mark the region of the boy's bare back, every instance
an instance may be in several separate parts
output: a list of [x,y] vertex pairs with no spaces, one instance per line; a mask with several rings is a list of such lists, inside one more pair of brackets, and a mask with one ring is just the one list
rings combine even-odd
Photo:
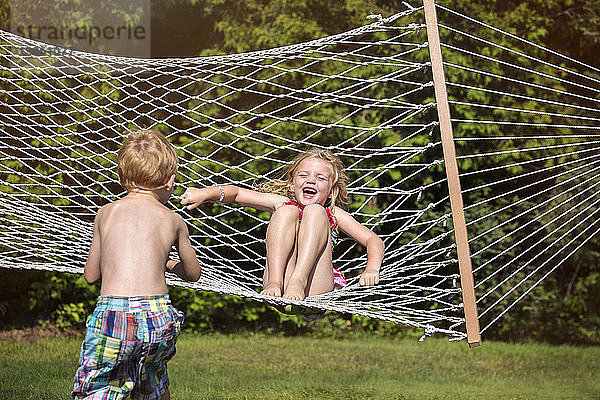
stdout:
[[98,243],[93,243],[89,258],[97,257],[102,280],[101,295],[124,296],[144,296],[166,294],[165,268],[171,248],[182,232],[187,236],[187,229],[181,217],[170,210],[149,194],[128,194],[122,199],[106,205],[99,210],[95,223]]
[[[84,272],[85,280],[91,284],[101,279],[101,295],[125,297],[163,295],[168,293],[164,272],[169,269],[183,279],[195,281],[199,279],[201,269],[189,239],[188,229],[183,219],[165,206],[173,191],[178,159],[176,151],[160,132],[153,130],[141,130],[131,134],[124,142],[117,156],[119,183],[129,192],[125,197],[101,208],[95,218],[93,238]],[[179,254],[180,262],[167,259],[174,243]]]

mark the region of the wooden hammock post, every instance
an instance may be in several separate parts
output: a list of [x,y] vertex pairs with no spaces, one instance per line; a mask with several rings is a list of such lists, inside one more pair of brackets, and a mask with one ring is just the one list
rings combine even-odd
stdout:
[[480,330],[477,311],[474,284],[466,224],[463,207],[463,203],[454,143],[442,58],[439,34],[434,0],[423,0],[429,48],[440,128],[446,173],[448,184],[458,258],[461,287],[466,324],[467,340],[470,347],[475,347],[481,344]]

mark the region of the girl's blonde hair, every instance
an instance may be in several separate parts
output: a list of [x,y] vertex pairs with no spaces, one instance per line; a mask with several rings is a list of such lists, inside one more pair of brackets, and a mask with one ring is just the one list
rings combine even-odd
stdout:
[[290,185],[293,184],[294,177],[301,162],[307,159],[315,158],[324,160],[330,164],[332,169],[332,176],[331,197],[325,205],[332,208],[336,205],[340,207],[348,202],[347,181],[348,179],[343,170],[344,167],[340,159],[330,151],[326,149],[310,148],[302,153],[298,154],[287,167],[282,178],[267,182],[262,183],[259,187],[260,191],[280,194],[294,200],[294,192]]
[[118,175],[121,183],[124,188],[129,191],[134,189],[157,190],[163,188],[170,176],[176,174],[178,163],[178,156],[174,148],[161,133],[152,129],[147,130],[140,130],[129,135],[125,140],[118,153],[117,166],[118,164]]

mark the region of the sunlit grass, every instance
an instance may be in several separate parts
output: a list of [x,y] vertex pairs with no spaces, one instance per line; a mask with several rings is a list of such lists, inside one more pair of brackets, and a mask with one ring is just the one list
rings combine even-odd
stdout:
[[[536,344],[510,344],[485,342],[482,347],[470,350],[464,343],[450,343],[444,339],[428,339],[422,344],[412,338],[399,340],[370,336],[347,339],[320,339],[307,337],[235,336],[212,335],[208,336],[183,334],[178,344],[178,353],[169,364],[172,399],[461,399],[600,399],[600,347],[551,346]],[[79,351],[80,339],[55,338],[35,341],[0,341],[0,399],[68,399]]]

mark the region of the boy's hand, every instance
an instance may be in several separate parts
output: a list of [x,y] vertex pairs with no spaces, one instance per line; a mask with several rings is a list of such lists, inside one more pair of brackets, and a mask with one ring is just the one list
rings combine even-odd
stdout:
[[183,195],[181,197],[181,204],[185,206],[189,210],[197,207],[201,204],[207,199],[204,189],[191,188],[187,188]]
[[191,281],[196,281],[200,278],[201,270],[199,264],[198,267],[197,272],[193,272],[192,276],[181,261],[173,260],[168,260],[166,264],[166,270],[173,273],[179,277],[184,280]]
[[375,271],[367,269],[360,275],[359,282],[360,286],[373,286],[379,283],[380,276],[378,271]]
[[166,270],[168,271],[172,271],[175,266],[180,262],[175,260],[169,259],[166,264]]

